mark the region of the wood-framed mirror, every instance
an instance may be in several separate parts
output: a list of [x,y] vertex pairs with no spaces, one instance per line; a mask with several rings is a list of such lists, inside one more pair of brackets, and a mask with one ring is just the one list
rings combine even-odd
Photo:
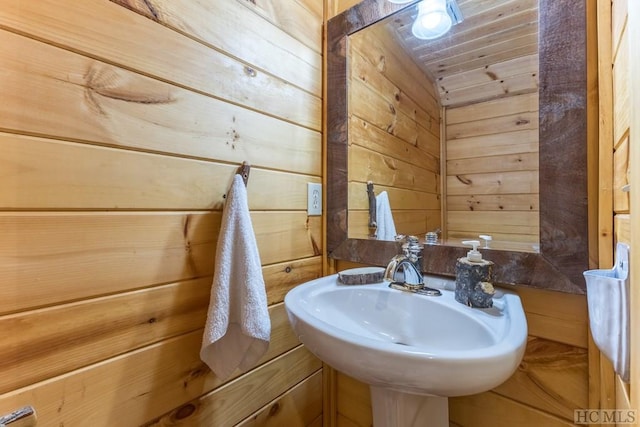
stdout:
[[[539,0],[539,54],[539,149],[539,252],[519,252],[491,249],[482,252],[484,256],[495,263],[494,274],[496,283],[521,285],[573,293],[585,293],[585,285],[581,273],[588,268],[587,142],[586,6],[584,1],[556,0]],[[384,265],[401,250],[398,242],[367,239],[349,238],[348,225],[348,137],[348,42],[351,35],[407,7],[415,7],[415,1],[406,5],[397,5],[385,0],[365,0],[328,21],[327,50],[327,250],[330,258],[374,265]],[[456,259],[467,254],[465,247],[425,244],[423,266],[425,273],[453,276]]]

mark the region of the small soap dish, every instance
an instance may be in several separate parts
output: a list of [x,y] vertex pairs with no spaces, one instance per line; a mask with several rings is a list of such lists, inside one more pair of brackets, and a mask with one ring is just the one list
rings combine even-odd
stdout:
[[625,382],[629,382],[629,293],[629,246],[623,243],[618,243],[616,247],[616,258],[614,267],[609,270],[591,270],[583,272],[587,286],[587,298],[590,324],[593,338],[600,351],[611,360],[616,371]]
[[356,285],[373,284],[382,282],[384,277],[385,268],[379,267],[362,267],[360,268],[355,268],[342,271],[338,273],[338,281],[343,284],[348,285]]

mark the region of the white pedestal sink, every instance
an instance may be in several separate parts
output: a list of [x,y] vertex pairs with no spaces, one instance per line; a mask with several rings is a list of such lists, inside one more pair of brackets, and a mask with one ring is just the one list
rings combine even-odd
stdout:
[[447,397],[474,394],[494,388],[510,377],[519,365],[525,349],[527,334],[526,320],[519,297],[511,292],[498,291],[494,300],[494,307],[489,309],[470,308],[455,301],[453,293],[454,280],[425,277],[426,286],[440,288],[443,295],[438,297],[413,294],[389,288],[387,282],[368,285],[340,285],[335,274],[305,283],[291,290],[285,297],[285,304],[291,324],[301,342],[320,359],[340,371],[370,385],[375,427],[448,426]]

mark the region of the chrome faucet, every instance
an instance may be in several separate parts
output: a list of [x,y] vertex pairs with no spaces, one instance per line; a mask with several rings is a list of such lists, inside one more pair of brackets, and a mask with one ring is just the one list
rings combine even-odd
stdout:
[[435,296],[442,295],[439,290],[430,288],[425,286],[423,276],[421,269],[421,256],[420,252],[423,248],[419,243],[418,237],[413,236],[407,236],[406,243],[402,245],[403,253],[393,257],[385,269],[384,280],[391,282],[389,286],[396,289],[412,292]]
[[385,271],[384,279],[391,282],[403,284],[410,288],[414,288],[419,289],[424,287],[424,281],[421,273],[411,259],[402,253],[401,255],[394,256],[388,265]]

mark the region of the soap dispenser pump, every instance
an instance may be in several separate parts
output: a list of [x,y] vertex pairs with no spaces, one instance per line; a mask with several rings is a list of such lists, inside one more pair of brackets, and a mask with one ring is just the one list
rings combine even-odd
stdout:
[[479,245],[480,245],[480,242],[476,240],[471,240],[469,241],[462,241],[463,246],[464,245],[470,245],[472,246],[472,250],[468,251],[467,254],[467,258],[470,262],[479,263],[483,261],[482,254],[477,250]]
[[466,257],[459,258],[456,263],[456,273],[455,300],[461,303],[472,307],[483,308],[487,308],[492,307],[495,290],[492,284],[493,262],[483,259],[482,254],[478,251],[479,241],[475,240],[461,242],[465,245],[471,245],[472,249],[468,252]]

